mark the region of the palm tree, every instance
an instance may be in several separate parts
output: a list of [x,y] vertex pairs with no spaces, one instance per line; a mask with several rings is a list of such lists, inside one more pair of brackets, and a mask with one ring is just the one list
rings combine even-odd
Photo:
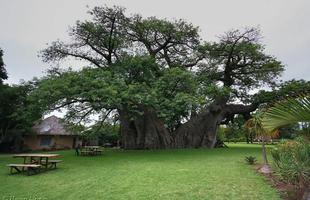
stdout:
[[266,111],[262,120],[263,127],[267,130],[274,130],[283,126],[295,123],[302,122],[310,122],[310,95],[305,96],[296,98],[291,98],[284,101],[278,103],[273,106]]
[[266,173],[270,173],[270,169],[268,165],[268,161],[267,156],[265,143],[266,141],[266,137],[269,136],[273,136],[277,134],[279,132],[275,131],[267,131],[264,127],[262,123],[263,115],[264,117],[264,111],[262,110],[258,110],[252,117],[252,118],[247,121],[245,125],[248,130],[261,138],[262,150],[263,162],[263,166],[261,169],[262,172]]

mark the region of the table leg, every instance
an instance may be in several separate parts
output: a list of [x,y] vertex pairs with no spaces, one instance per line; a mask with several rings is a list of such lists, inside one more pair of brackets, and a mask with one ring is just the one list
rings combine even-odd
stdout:
[[[38,159],[37,164],[42,166],[42,157],[38,157]],[[39,169],[40,172],[41,168],[41,166]]]
[[[23,165],[24,164],[26,164],[26,158],[28,157],[24,157]],[[22,167],[22,171],[24,171],[24,167]]]
[[45,168],[47,169],[48,165],[48,157],[46,157],[46,164]]

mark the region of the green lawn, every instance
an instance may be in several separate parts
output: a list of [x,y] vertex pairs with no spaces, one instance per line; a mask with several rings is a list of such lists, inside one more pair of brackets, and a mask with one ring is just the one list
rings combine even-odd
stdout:
[[73,151],[58,151],[63,157],[64,162],[60,164],[58,169],[32,176],[20,175],[8,175],[9,170],[5,165],[9,163],[15,163],[21,161],[17,158],[13,158],[9,155],[0,155],[0,199],[18,198],[39,199],[84,199],[105,199],[110,200],[130,199],[134,200],[141,199],[175,199],[179,200],[186,199],[190,200],[201,199],[246,199],[265,200],[280,199],[278,194],[263,177],[258,175],[250,166],[244,163],[244,156],[251,155],[261,158],[261,150],[258,145],[234,144],[230,148],[209,150],[205,149],[177,150],[135,151],[106,150],[102,156],[92,157],[75,157]]

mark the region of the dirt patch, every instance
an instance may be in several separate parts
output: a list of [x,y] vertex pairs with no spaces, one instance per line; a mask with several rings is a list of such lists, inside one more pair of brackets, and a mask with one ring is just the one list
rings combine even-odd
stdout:
[[[310,200],[309,195],[306,191],[306,188],[302,189],[300,189],[293,185],[285,182],[274,172],[270,171],[270,173],[262,173],[261,167],[262,168],[265,166],[261,165],[254,165],[254,169],[255,169],[257,173],[265,177],[272,186],[277,189],[277,190],[280,194],[282,199],[287,200]],[[306,197],[307,195],[308,197],[308,198]],[[305,194],[307,193],[308,195]]]

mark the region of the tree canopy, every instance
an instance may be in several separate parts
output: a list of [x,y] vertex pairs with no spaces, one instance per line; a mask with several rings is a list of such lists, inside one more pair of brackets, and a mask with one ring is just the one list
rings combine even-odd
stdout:
[[68,31],[72,41],[66,42],[59,41],[52,42],[50,46],[40,52],[44,62],[57,62],[72,58],[85,61],[86,65],[82,70],[66,70],[54,69],[37,83],[37,89],[31,93],[30,98],[42,111],[46,111],[64,108],[68,110],[67,117],[73,121],[80,122],[95,114],[100,122],[112,117],[119,119],[123,148],[159,148],[182,147],[213,147],[216,140],[216,130],[218,125],[233,118],[235,114],[249,115],[261,103],[270,102],[272,98],[269,92],[261,91],[256,94],[250,95],[248,91],[259,90],[266,86],[277,88],[278,80],[285,67],[274,56],[268,55],[262,42],[259,28],[233,29],[220,36],[218,42],[204,42],[199,34],[199,28],[183,20],[170,20],[153,17],[144,18],[138,14],[127,15],[123,7],[113,7],[96,7],[89,11],[93,19],[86,21],[79,21]]
[[18,85],[13,85],[5,84],[1,81],[8,78],[6,71],[4,67],[5,65],[2,58],[3,52],[0,48],[0,151],[18,150],[21,146],[20,144],[22,141],[21,136],[25,134],[30,134],[34,121],[40,119],[42,115],[41,108],[34,106],[33,102],[29,100],[30,94],[36,87],[34,84],[34,82],[22,83]]

